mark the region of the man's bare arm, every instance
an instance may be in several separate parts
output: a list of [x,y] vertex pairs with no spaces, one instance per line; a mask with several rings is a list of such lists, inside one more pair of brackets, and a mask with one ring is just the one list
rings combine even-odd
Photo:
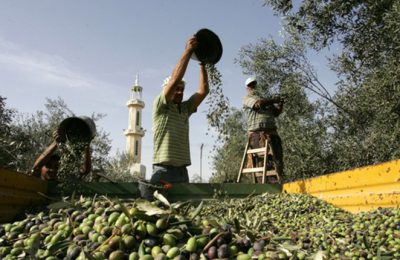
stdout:
[[172,73],[171,78],[166,85],[164,89],[164,94],[166,98],[167,101],[172,101],[175,91],[178,85],[182,80],[187,68],[190,58],[198,44],[196,39],[193,35],[187,42],[185,49],[178,63],[175,67]]
[[207,71],[204,64],[202,62],[200,65],[200,75],[199,84],[197,92],[193,94],[191,98],[192,98],[194,106],[197,108],[209,93],[209,89],[208,76]]

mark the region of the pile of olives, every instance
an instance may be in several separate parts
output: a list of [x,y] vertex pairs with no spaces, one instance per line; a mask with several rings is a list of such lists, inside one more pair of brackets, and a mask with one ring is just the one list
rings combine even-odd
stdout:
[[249,238],[253,246],[247,253],[260,259],[315,259],[318,255],[324,259],[400,259],[400,209],[382,208],[368,212],[364,212],[357,214],[352,214],[312,196],[301,194],[266,194],[255,196],[244,199],[220,199],[219,203],[206,203],[200,214],[200,218],[207,219],[210,223],[214,221],[221,225],[230,224],[235,228],[234,232],[238,237]]
[[0,225],[0,259],[7,259],[148,259],[317,259],[400,259],[400,209],[382,209],[354,215],[337,208],[311,196],[290,194],[264,194],[243,199],[231,199],[227,198],[202,202],[196,205],[188,202],[170,203],[162,196],[152,202],[141,199],[121,200],[117,198],[95,197],[68,198],[63,201],[49,205],[47,209],[33,213],[27,213],[26,217],[17,221]]

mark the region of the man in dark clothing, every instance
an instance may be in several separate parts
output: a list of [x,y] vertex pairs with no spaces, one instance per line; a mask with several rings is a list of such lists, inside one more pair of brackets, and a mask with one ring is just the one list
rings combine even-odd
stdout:
[[[32,169],[32,175],[38,177],[39,177],[43,180],[57,180],[57,174],[59,169],[60,161],[60,157],[56,151],[59,145],[67,140],[59,133],[59,128],[53,134],[53,141],[45,150],[36,160]],[[84,148],[83,155],[83,162],[79,169],[79,179],[86,175],[90,172],[92,167],[91,162],[91,156],[90,151],[89,144]]]

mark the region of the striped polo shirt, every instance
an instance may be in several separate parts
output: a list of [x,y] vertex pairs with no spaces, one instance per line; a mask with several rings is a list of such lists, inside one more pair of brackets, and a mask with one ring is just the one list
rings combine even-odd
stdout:
[[153,164],[160,164],[172,166],[186,166],[191,164],[190,156],[189,137],[189,118],[196,110],[191,99],[178,104],[171,102],[167,102],[163,91],[155,100],[153,104],[153,111],[152,115],[153,127],[153,139],[154,145],[153,160]]
[[248,131],[267,130],[276,130],[277,128],[275,121],[275,116],[277,109],[274,105],[269,105],[264,108],[258,110],[254,110],[253,108],[255,104],[260,97],[253,95],[246,95],[243,100],[243,107],[246,113],[248,119],[247,123]]

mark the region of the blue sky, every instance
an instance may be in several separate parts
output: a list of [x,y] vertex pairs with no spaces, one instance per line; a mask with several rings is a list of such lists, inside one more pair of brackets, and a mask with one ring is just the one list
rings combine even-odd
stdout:
[[[143,127],[147,130],[143,141],[142,162],[147,168],[147,179],[151,173],[152,140],[151,121],[152,100],[160,93],[163,80],[169,75],[183,52],[187,39],[201,28],[211,29],[219,36],[223,46],[223,55],[217,66],[222,75],[224,93],[229,99],[232,106],[240,107],[241,98],[245,93],[244,82],[247,77],[234,61],[241,47],[267,37],[279,38],[280,18],[275,16],[262,0],[208,0],[198,1],[176,0],[171,1],[153,0],[126,0],[114,1],[98,0],[94,1],[60,0],[23,1],[3,0],[0,9],[0,94],[6,97],[8,107],[14,108],[23,113],[32,113],[38,110],[43,110],[46,97],[54,99],[61,97],[76,115],[89,115],[93,112],[103,113],[108,115],[97,123],[97,127],[109,132],[112,140],[112,153],[125,150],[125,138],[122,131],[128,126],[128,112],[126,104],[130,96],[130,89],[137,73],[143,90],[143,99],[146,106],[143,112]],[[192,117],[190,133],[192,166],[188,168],[190,177],[200,173],[200,145],[204,142],[202,171],[203,179],[207,180],[211,173],[211,154],[214,141],[208,133],[206,118],[207,107],[204,102]],[[186,99],[197,88],[199,67],[195,60],[191,60],[185,78],[187,82]],[[315,55],[312,61],[318,68],[323,65]]]

